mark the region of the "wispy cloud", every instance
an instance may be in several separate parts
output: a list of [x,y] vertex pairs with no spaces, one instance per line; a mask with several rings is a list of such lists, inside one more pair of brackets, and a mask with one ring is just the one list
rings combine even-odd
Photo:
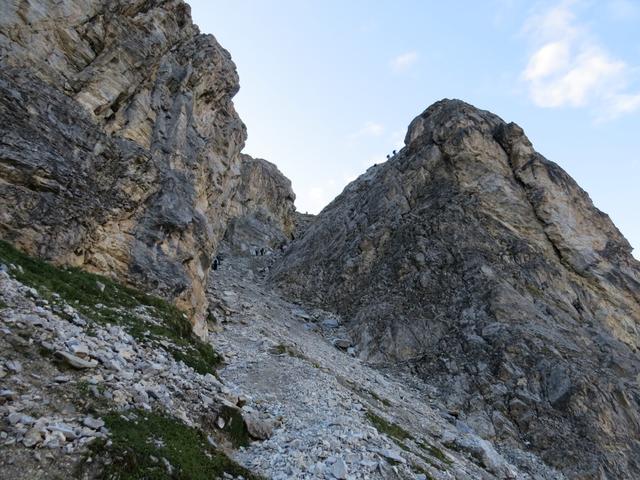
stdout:
[[564,0],[546,11],[534,15],[528,19],[523,31],[531,40],[534,47],[522,76],[528,87],[530,98],[536,105],[547,108],[568,107],[590,107],[598,119],[611,119],[640,109],[640,92],[636,94],[629,91],[632,69],[626,62],[611,55],[586,26],[579,21],[575,12],[579,3],[575,0]]
[[408,69],[417,62],[419,56],[418,52],[414,51],[410,51],[401,54],[392,59],[390,63],[391,68],[395,71],[398,72],[406,71]]

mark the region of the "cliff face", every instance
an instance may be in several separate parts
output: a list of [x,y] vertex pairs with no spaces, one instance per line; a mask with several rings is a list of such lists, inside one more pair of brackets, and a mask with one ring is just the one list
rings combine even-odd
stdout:
[[276,249],[290,240],[295,228],[295,195],[291,187],[291,182],[278,169],[274,164],[262,159],[257,159],[245,154],[241,154],[241,180],[232,202],[232,219],[229,224],[226,234],[226,238],[231,247],[243,252],[252,251],[262,248]]
[[535,152],[520,127],[459,101],[440,101],[411,122],[405,141],[406,147],[387,163],[372,167],[323,210],[301,240],[297,241],[271,275],[289,295],[338,311],[345,318],[363,357],[370,361],[408,365],[428,383],[437,386],[441,398],[483,437],[502,445],[529,445],[571,478],[635,478],[640,475],[640,450],[636,440],[640,431],[638,376],[639,372],[640,264],[632,258],[630,246],[606,215],[595,208],[587,195],[562,169]]
[[56,262],[107,274],[174,300],[192,318],[196,331],[204,333],[205,284],[212,254],[224,234],[240,176],[240,153],[246,137],[245,127],[234,110],[232,98],[238,89],[238,76],[230,55],[209,35],[201,35],[191,21],[189,7],[182,1],[31,0],[2,2],[0,12],[0,235],[28,252]]

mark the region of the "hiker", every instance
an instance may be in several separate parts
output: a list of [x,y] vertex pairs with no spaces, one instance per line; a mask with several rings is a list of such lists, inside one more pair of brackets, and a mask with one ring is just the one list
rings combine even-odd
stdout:
[[391,159],[390,158],[390,156],[388,153],[386,156],[387,160]]
[[262,248],[260,250],[260,255],[263,256],[264,256],[265,252],[265,250],[266,249]]
[[282,244],[281,242],[280,248],[281,252],[285,253],[283,252],[285,252],[285,248],[286,244],[283,242]]
[[397,154],[396,150],[393,150],[393,156],[395,156]]
[[213,270],[217,270],[218,268],[219,261],[218,261],[217,257],[215,257],[212,266]]

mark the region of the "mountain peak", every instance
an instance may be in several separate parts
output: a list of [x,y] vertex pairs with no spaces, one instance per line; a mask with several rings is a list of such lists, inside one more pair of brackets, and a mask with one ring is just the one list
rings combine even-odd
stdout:
[[405,139],[405,146],[413,146],[416,141],[423,142],[434,141],[439,144],[446,138],[457,134],[464,129],[473,128],[485,133],[490,134],[500,125],[504,123],[499,117],[487,111],[479,109],[470,104],[458,99],[443,99],[431,105],[410,123]]
[[[431,106],[410,123],[404,148],[395,158],[357,179],[325,210],[275,270],[273,278],[291,295],[336,311],[345,318],[363,357],[373,363],[406,363],[428,383],[436,386],[453,410],[469,408],[467,420],[484,431],[486,438],[518,443],[524,440],[515,431],[526,431],[544,458],[573,478],[591,478],[587,472],[602,462],[611,473],[626,468],[626,461],[610,451],[623,452],[628,441],[638,435],[639,415],[631,423],[618,416],[625,408],[615,394],[619,380],[636,395],[640,363],[635,355],[640,347],[640,264],[630,256],[631,248],[607,215],[595,208],[589,197],[563,169],[536,152],[520,127],[459,100],[442,100]],[[622,426],[612,435],[600,421],[603,416]],[[593,449],[585,452],[582,443],[586,438]]]

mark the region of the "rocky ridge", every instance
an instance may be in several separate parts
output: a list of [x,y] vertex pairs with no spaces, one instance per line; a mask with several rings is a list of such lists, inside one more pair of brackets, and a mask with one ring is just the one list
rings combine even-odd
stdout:
[[560,167],[536,153],[520,127],[457,100],[443,100],[430,107],[410,124],[403,149],[387,163],[372,167],[323,210],[300,241],[296,242],[271,277],[291,296],[337,312],[345,318],[363,358],[378,364],[403,364],[439,390],[439,395],[488,441],[530,448],[571,478],[633,478],[640,475],[637,439],[640,423],[638,412],[638,323],[640,319],[640,265],[631,255],[631,247],[606,215],[595,208],[587,195]]

